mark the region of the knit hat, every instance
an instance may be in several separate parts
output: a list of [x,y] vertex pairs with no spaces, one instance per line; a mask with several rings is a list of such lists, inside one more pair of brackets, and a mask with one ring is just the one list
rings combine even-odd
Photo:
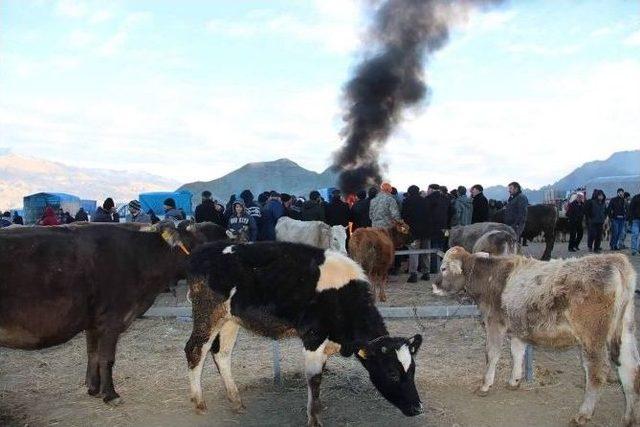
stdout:
[[386,193],[391,193],[393,188],[390,183],[386,182],[385,182],[381,184],[381,191],[385,192]]
[[176,204],[174,199],[172,198],[168,198],[162,203],[166,206],[168,206],[172,208],[176,208]]
[[130,210],[136,210],[140,211],[141,210],[141,206],[140,202],[136,200],[131,200],[128,205]]
[[212,197],[212,193],[210,191],[206,190],[204,191],[203,191],[201,195],[203,198],[207,198],[207,199]]

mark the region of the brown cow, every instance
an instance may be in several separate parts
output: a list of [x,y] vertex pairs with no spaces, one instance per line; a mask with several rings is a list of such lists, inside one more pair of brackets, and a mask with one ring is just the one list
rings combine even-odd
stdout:
[[0,252],[10,253],[12,257],[0,257],[0,346],[29,350],[46,348],[64,343],[82,331],[86,331],[88,361],[86,375],[86,383],[89,395],[102,397],[105,403],[117,404],[120,400],[113,385],[112,372],[119,335],[124,332],[134,319],[146,311],[170,280],[186,268],[185,253],[189,252],[202,236],[224,235],[224,229],[206,233],[206,227],[200,225],[191,232],[176,230],[171,222],[148,227],[138,224],[109,224],[91,223],[54,227],[26,227],[0,231]]
[[511,335],[512,371],[508,386],[513,389],[518,387],[522,378],[525,343],[537,344],[553,348],[560,348],[577,345],[581,347],[586,375],[585,399],[573,421],[577,425],[585,424],[593,415],[599,388],[605,380],[607,353],[616,365],[626,398],[626,408],[623,420],[625,425],[632,425],[640,414],[636,406],[640,389],[640,357],[636,346],[633,296],[636,284],[636,274],[627,257],[621,254],[597,255],[545,262],[519,256],[491,257],[486,254],[470,254],[460,247],[454,247],[445,254],[437,283],[433,285],[434,293],[466,291],[476,300],[484,321],[487,339],[486,344],[487,367],[482,386],[478,389],[479,395],[486,395],[492,386],[505,332]]
[[349,255],[356,261],[361,264],[364,270],[372,284],[374,301],[376,296],[376,287],[380,301],[386,301],[386,296],[384,288],[388,278],[389,270],[393,264],[395,256],[395,249],[405,245],[409,238],[410,233],[409,226],[403,221],[394,221],[394,226],[387,228],[377,228],[373,227],[359,228],[351,235],[348,245]]

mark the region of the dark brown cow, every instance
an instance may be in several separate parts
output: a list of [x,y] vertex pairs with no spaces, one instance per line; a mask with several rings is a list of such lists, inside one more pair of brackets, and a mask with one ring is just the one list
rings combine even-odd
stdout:
[[[555,239],[555,230],[558,214],[556,207],[552,205],[541,204],[527,206],[527,216],[524,230],[522,234],[523,241],[531,241],[540,234],[544,234],[545,245],[545,249],[541,257],[542,260],[549,260],[554,247]],[[504,222],[504,216],[505,210],[503,209],[496,212],[492,220],[498,222]]]
[[118,337],[134,319],[150,307],[158,294],[185,266],[186,254],[203,236],[185,230],[179,231],[170,223],[147,227],[135,224],[110,224],[87,224],[56,227],[25,227],[0,232],[0,251],[11,256],[0,257],[0,346],[26,350],[40,349],[64,343],[82,331],[86,331],[88,361],[86,379],[89,395],[102,397],[105,402],[117,404],[120,399],[113,386],[112,374]]
[[373,287],[373,294],[375,300],[377,290],[380,301],[386,301],[386,296],[384,288],[388,278],[389,270],[393,264],[395,256],[395,249],[405,245],[409,238],[410,233],[409,226],[403,221],[395,221],[393,226],[387,229],[374,227],[358,228],[351,236],[348,245],[349,255],[356,261],[361,264]]
[[618,368],[618,372],[626,398],[626,407],[623,421],[626,426],[638,421],[638,399],[640,391],[640,358],[635,338],[634,301],[636,274],[627,257],[621,254],[596,255],[545,262],[519,256],[490,257],[485,254],[470,254],[461,247],[453,247],[446,253],[441,266],[441,274],[434,286],[434,293],[466,291],[477,303],[485,324],[487,367],[482,386],[478,389],[479,395],[486,395],[493,383],[505,332],[511,335],[512,373],[508,385],[513,389],[518,387],[522,378],[525,343],[529,343],[554,348],[581,346],[586,377],[584,400],[573,422],[579,425],[585,424],[593,415],[599,389],[605,380],[608,355]]

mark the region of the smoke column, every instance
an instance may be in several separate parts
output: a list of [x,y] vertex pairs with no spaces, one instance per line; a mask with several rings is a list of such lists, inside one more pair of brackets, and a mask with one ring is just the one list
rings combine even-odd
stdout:
[[344,146],[334,154],[333,168],[340,172],[339,187],[345,192],[352,193],[381,182],[383,169],[379,163],[379,154],[391,132],[402,118],[402,114],[407,108],[419,105],[429,94],[424,74],[424,66],[431,54],[442,47],[448,39],[450,23],[472,6],[482,6],[498,2],[487,0],[388,0],[380,3],[375,12],[374,20],[368,34],[368,45],[372,47],[364,61],[356,67],[355,74],[343,89],[347,112],[344,119],[346,123],[341,135],[345,138]]

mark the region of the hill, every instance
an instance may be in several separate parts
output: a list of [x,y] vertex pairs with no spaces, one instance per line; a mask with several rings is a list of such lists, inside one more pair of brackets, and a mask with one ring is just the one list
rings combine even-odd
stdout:
[[263,191],[276,190],[297,195],[307,195],[311,190],[335,186],[337,175],[328,169],[321,173],[308,170],[288,159],[284,158],[273,161],[249,163],[234,171],[217,179],[205,182],[201,181],[185,184],[178,190],[188,190],[197,195],[206,190],[211,191],[218,200],[226,201],[231,194],[238,194],[245,189],[250,189],[256,196]]
[[24,196],[39,192],[62,192],[76,195],[85,199],[93,199],[101,201],[109,196],[118,202],[126,202],[137,197],[140,192],[170,190],[179,185],[176,181],[149,174],[103,169],[80,168],[36,158],[17,155],[5,150],[0,150],[0,209],[5,210],[17,208],[22,206]]

